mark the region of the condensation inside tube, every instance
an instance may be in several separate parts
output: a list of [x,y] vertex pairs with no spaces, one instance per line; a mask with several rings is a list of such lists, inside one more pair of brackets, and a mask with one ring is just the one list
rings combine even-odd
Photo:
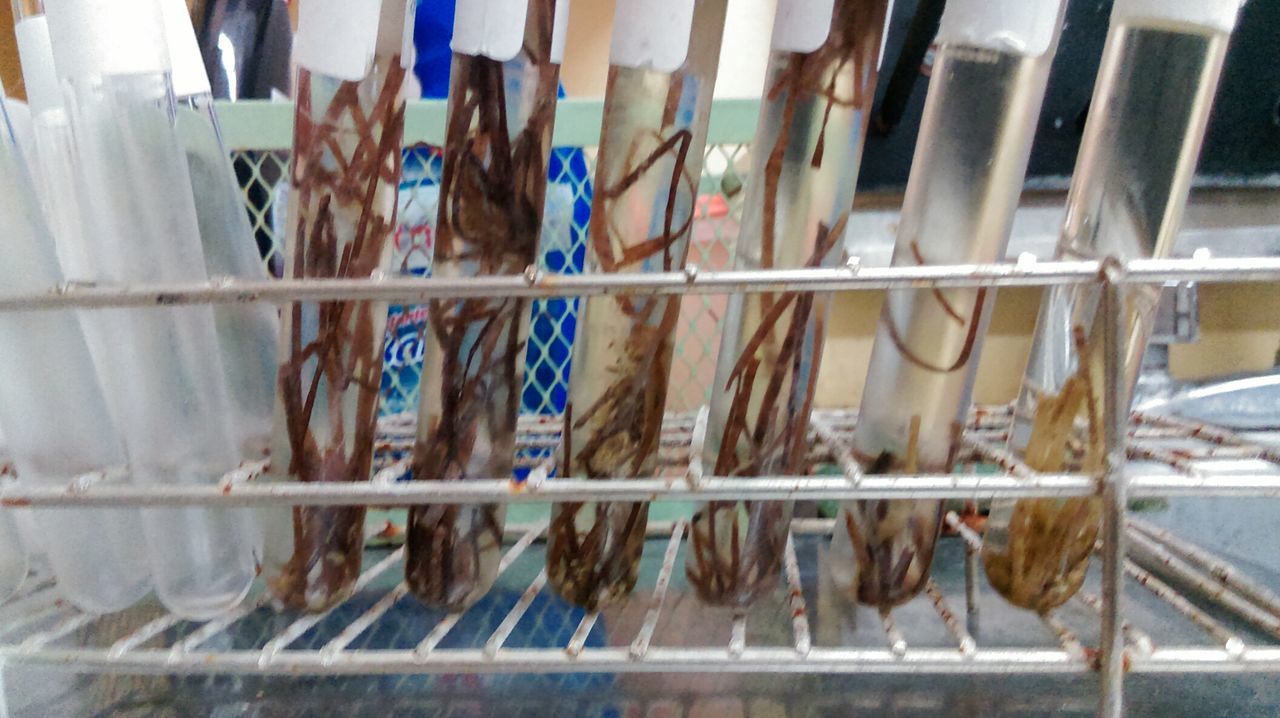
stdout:
[[959,44],[1032,57],[1043,55],[1053,46],[1058,25],[1057,21],[1065,0],[950,0],[946,5],[937,37],[938,45]]
[[1201,26],[1229,33],[1234,29],[1239,11],[1244,4],[1244,0],[1116,0],[1113,10],[1112,24],[1127,21],[1135,22],[1157,20]]

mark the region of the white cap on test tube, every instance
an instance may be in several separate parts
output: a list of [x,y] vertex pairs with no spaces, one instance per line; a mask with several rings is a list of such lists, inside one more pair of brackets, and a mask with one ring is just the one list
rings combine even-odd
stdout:
[[688,52],[696,0],[617,0],[611,41],[610,62],[614,65],[636,68],[647,68],[662,72],[673,72],[684,65]]
[[46,0],[45,9],[58,78],[63,79],[82,79],[105,75],[163,73],[171,69],[164,41],[159,6],[156,0]]
[[[470,0],[458,4],[454,24],[451,48],[456,53],[486,57],[502,63],[513,59],[523,47],[529,5],[540,0]],[[562,63],[570,0],[556,0],[553,19],[551,62]]]
[[949,0],[941,18],[937,40],[939,45],[958,44],[1033,57],[1042,55],[1050,50],[1056,40],[1060,17],[1066,0]]
[[1230,33],[1234,29],[1240,9],[1244,6],[1244,0],[1116,0],[1113,10],[1112,22],[1143,20],[1154,20],[1199,26]]
[[17,20],[14,27],[27,97],[32,113],[38,115],[49,110],[56,110],[63,106],[47,19],[44,15],[36,15]]
[[172,66],[172,83],[176,97],[188,97],[211,94],[211,86],[185,0],[160,0],[165,37]]
[[401,54],[401,64],[408,64],[413,13],[409,11],[413,0],[307,0],[300,8],[299,26],[294,39],[294,58],[298,65],[310,71],[345,81],[359,81],[369,74],[376,56],[381,53]]

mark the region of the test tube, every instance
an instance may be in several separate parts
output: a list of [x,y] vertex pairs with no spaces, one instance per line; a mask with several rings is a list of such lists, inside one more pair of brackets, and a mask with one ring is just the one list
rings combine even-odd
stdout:
[[85,213],[77,199],[77,166],[73,140],[60,86],[43,0],[13,0],[14,27],[31,117],[33,142],[27,148],[28,164],[37,196],[53,236],[63,277],[70,281],[90,280],[96,274],[85,248]]
[[[74,147],[78,200],[93,231],[82,233],[82,249],[96,282],[114,284],[206,281],[186,161],[174,124],[173,94],[158,5],[153,0],[48,2],[46,14]],[[215,485],[240,462],[232,437],[232,419],[222,363],[218,355],[212,311],[208,306],[158,307],[140,309],[101,309],[81,315],[113,420],[123,436],[133,480],[148,485]],[[204,618],[233,607],[245,596],[255,575],[256,528],[248,509],[145,508],[141,522],[156,592],[167,608],[184,617]]]
[[[432,274],[438,278],[520,274],[537,261],[568,0],[532,0],[510,3],[500,0],[476,0],[459,4],[455,22],[448,118]],[[413,480],[447,481],[512,477],[529,315],[528,302],[516,297],[429,301],[418,434],[414,452]],[[459,611],[480,598],[494,582],[500,555],[505,506],[497,504],[465,505],[416,505],[409,510],[405,578],[413,594],[429,605]]]
[[[177,104],[176,126],[186,156],[207,272],[212,279],[226,278],[250,281],[266,281],[269,277],[250,224],[243,196],[221,137],[209,82],[185,0],[161,0],[165,34],[173,67],[172,78]],[[268,455],[271,431],[279,324],[276,306],[266,303],[215,304],[214,319],[235,417],[235,437],[243,459],[254,462]]]
[[[587,272],[620,273],[675,271],[685,267],[726,10],[726,0],[620,0],[616,9],[586,258]],[[565,420],[562,471],[565,476],[599,479],[648,476],[654,473],[680,303],[678,298],[606,296],[582,300]],[[633,589],[643,546],[648,504],[590,502],[555,505],[548,535],[547,574],[553,588],[568,601],[590,609],[623,597]]]
[[[952,0],[947,5],[937,39],[938,48],[903,207],[893,259],[894,266],[995,262],[1003,258],[1021,189],[1065,5],[1062,0]],[[888,291],[878,326],[853,442],[853,452],[867,474],[947,473],[952,469],[968,407],[985,312],[992,297],[984,289],[899,289]],[[942,501],[862,500],[842,504],[832,545],[832,571],[836,586],[851,599],[885,609],[909,600],[924,587],[941,525]]]
[[[1179,1],[1116,0],[1069,197],[1065,224],[1057,250],[1058,259],[1112,258],[1124,261],[1166,256],[1171,250],[1182,218],[1240,0]],[[1032,468],[1044,472],[1099,471],[1103,464],[1103,316],[1099,311],[1101,288],[1091,285],[1049,287],[1042,306],[1023,387],[1016,405],[1009,449]],[[994,588],[1015,605],[1043,612],[1065,603],[1081,587],[1099,528],[1100,502],[1097,498],[998,500],[992,506],[982,553],[985,570]],[[1125,342],[1122,351],[1127,391],[1121,396],[1131,396],[1152,328],[1160,288],[1134,286],[1122,314]]]
[[[853,200],[867,120],[873,101],[890,0],[782,0],[778,5],[760,115],[736,248],[735,268],[745,270],[835,266],[842,258],[844,233]],[[718,476],[796,475],[805,473],[809,423],[829,311],[828,294],[769,293],[730,296],[723,324],[724,331],[711,398],[704,462]],[[771,501],[719,501],[700,504],[694,515],[685,572],[701,599],[709,604],[744,607],[777,585],[789,529],[792,503]]]
[[[293,150],[290,169],[289,226],[286,276],[295,279],[367,278],[388,267],[395,225],[404,117],[402,48],[407,1],[308,0],[302,7],[294,51],[298,67]],[[287,305],[283,314],[275,425],[269,479],[305,482],[352,482],[369,480],[374,447],[387,309],[385,303],[368,301],[328,301]],[[268,588],[277,607],[321,612],[349,597],[361,569],[364,506],[297,506],[288,511],[268,511],[265,559]]]
[[[0,423],[20,479],[24,484],[63,487],[90,473],[110,473],[110,481],[121,481],[126,464],[122,442],[108,413],[78,317],[68,310],[49,313],[0,313],[0,408]],[[150,589],[146,558],[139,550],[142,540],[137,509],[34,509],[34,525],[62,593],[78,607],[96,614],[120,610],[142,598]],[[12,137],[4,101],[0,98],[0,193],[7,230],[0,234],[0,284],[13,291],[44,291],[63,282],[54,247],[28,180],[25,164]],[[1,552],[0,595],[8,590],[12,550]],[[5,523],[12,522],[13,510],[5,510]],[[6,531],[4,546],[13,546]]]

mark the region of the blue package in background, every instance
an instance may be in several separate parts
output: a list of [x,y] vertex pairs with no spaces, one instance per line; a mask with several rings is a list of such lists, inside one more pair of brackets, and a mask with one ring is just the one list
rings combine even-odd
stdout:
[[[587,162],[581,148],[555,147],[548,165],[548,182],[539,264],[544,271],[573,274],[582,272],[591,202],[591,189]],[[568,391],[568,379],[577,314],[577,299],[550,299],[533,301],[521,411],[529,414],[556,415],[564,412]],[[429,276],[434,237],[442,157],[440,148],[421,145],[405,149],[399,204],[400,225],[395,236],[395,265],[400,271],[419,276]],[[386,338],[381,411],[383,416],[417,412],[425,326],[425,308],[421,305],[393,305],[389,310]],[[454,14],[454,0],[420,0],[417,7],[414,39],[416,50],[414,73],[425,99],[447,99],[452,56],[449,48]]]

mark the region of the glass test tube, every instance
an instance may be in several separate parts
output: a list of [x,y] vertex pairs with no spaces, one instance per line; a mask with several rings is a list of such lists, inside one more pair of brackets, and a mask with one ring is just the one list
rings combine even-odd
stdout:
[[29,164],[37,196],[55,241],[57,253],[63,276],[71,281],[92,279],[94,271],[84,245],[85,226],[83,210],[77,198],[77,167],[73,140],[59,82],[43,0],[13,0],[15,32],[31,114],[34,146],[28,148]]
[[[173,67],[172,80],[177,101],[176,126],[185,152],[206,266],[209,277],[265,282],[269,277],[250,224],[243,197],[221,137],[208,78],[184,0],[161,0],[165,32]],[[268,303],[215,304],[213,311],[235,419],[235,437],[244,460],[255,461],[266,458],[270,442],[279,326],[277,307]]]
[[[0,398],[0,424],[22,483],[66,487],[79,477],[95,472],[109,472],[111,481],[122,481],[126,463],[122,442],[109,415],[79,320],[72,311],[0,313]],[[143,597],[150,589],[147,560],[140,550],[142,542],[137,509],[33,509],[34,525],[63,595],[85,611],[100,613],[122,610]],[[63,281],[53,243],[30,187],[26,170],[4,112],[0,119],[0,182],[6,229],[0,236],[0,284],[12,291],[45,291]],[[9,587],[0,580],[0,595]],[[10,575],[9,570],[0,570],[0,578]],[[6,509],[6,523],[13,513]]]
[[[493,1],[460,5],[455,24],[453,60],[440,201],[432,272],[437,278],[519,274],[535,263],[542,220],[559,73],[555,34],[563,31],[569,0],[528,0],[523,13],[499,14]],[[528,326],[528,303],[520,298],[494,298],[429,301],[420,410],[413,468],[413,480],[449,481],[512,476]],[[494,582],[500,555],[505,509],[504,504],[411,506],[407,527],[405,575],[410,590],[425,604],[459,611],[481,597]]]
[[[295,53],[299,64],[289,205],[290,227],[285,276],[295,279],[366,278],[387,267],[392,247],[403,135],[405,70],[400,56],[405,0],[382,0],[376,3],[349,3],[344,0],[310,0],[302,6]],[[277,403],[270,478],[306,482],[368,481],[373,456],[387,310],[384,302],[331,301],[288,305],[283,313]],[[322,611],[349,597],[361,568],[365,507],[300,506],[267,512],[266,574],[276,607]]]
[[[689,244],[727,0],[624,0],[617,5],[587,251],[587,271],[606,273],[676,271],[684,267]],[[654,473],[680,303],[678,298],[606,296],[582,300],[565,423],[562,472],[567,476],[599,479],[648,476]],[[550,584],[567,600],[588,608],[626,596],[635,585],[647,517],[647,503],[567,503],[554,506],[548,540],[547,571]]]
[[[894,266],[995,262],[1003,257],[1019,198],[1065,2],[1058,0],[990,4],[982,0],[952,0],[946,8],[938,38],[939,47],[926,102],[893,257]],[[983,289],[904,289],[888,291],[875,339],[852,450],[869,474],[946,473],[952,468],[966,415],[989,293]],[[832,570],[836,585],[852,599],[885,609],[909,600],[925,586],[944,508],[942,501],[866,500],[842,504],[832,547]]]
[[[812,0],[784,0],[779,5],[740,230],[734,267],[740,270],[836,266],[842,257],[844,230],[852,204],[868,116],[873,100],[889,0],[838,0],[825,12],[807,12]],[[704,461],[719,476],[797,475],[806,472],[807,435],[829,310],[828,294],[767,293],[730,296],[711,400]],[[791,502],[716,501],[702,504],[694,514],[686,567],[688,579],[702,600],[715,605],[746,606],[777,584],[790,525]]]
[[[1240,0],[1200,3],[1189,15],[1185,4],[1156,5],[1132,0],[1116,2],[1069,198],[1066,221],[1057,251],[1059,259],[1108,258],[1127,260],[1166,256],[1171,251],[1184,209]],[[1104,343],[1099,288],[1093,285],[1049,287],[1041,311],[1025,379],[1017,404],[1009,449],[1032,468],[1043,472],[1098,471],[1103,466],[1102,415]],[[993,586],[1013,604],[1042,612],[1065,603],[1082,585],[1099,527],[1100,501],[1092,498],[994,501],[983,547],[984,568]],[[1131,397],[1152,327],[1160,288],[1144,286],[1131,291],[1122,317],[1126,340],[1123,350],[1127,395]],[[1082,451],[1068,447],[1077,439]]]
[[[50,3],[46,9],[57,71],[62,81],[76,164],[77,196],[91,231],[83,234],[83,252],[98,282],[120,284],[205,281],[206,277],[185,158],[173,123],[174,105],[157,4],[143,0],[128,3],[90,0]],[[146,484],[211,485],[240,463],[231,434],[232,417],[209,306],[94,310],[82,317],[114,421],[123,435],[134,480]],[[168,608],[185,617],[208,617],[237,604],[247,592],[255,574],[256,529],[248,510],[186,507],[143,509],[141,521],[157,593]]]

